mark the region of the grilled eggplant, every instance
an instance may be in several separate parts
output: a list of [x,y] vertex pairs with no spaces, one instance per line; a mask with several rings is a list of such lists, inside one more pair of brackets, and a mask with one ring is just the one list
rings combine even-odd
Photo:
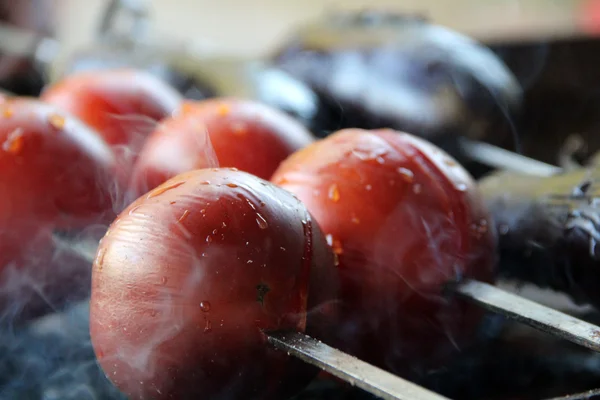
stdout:
[[447,134],[456,134],[481,139],[489,136],[510,134],[512,121],[517,117],[521,101],[521,87],[513,75],[494,53],[476,42],[457,33],[412,16],[373,12],[339,14],[322,20],[299,31],[273,58],[274,64],[304,82],[317,93],[328,118],[321,118],[315,133],[323,136],[334,130],[349,127],[374,128],[390,127],[412,133],[434,141]]
[[600,306],[600,220],[600,170],[596,165],[588,168],[581,168],[544,178],[503,172],[492,175],[480,181],[480,187],[494,218],[499,235],[500,273],[503,277],[527,282],[569,294],[575,302]]

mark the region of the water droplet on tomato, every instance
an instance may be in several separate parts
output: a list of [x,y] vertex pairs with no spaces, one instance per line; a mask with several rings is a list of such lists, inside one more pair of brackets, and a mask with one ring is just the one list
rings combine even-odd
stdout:
[[150,199],[158,196],[168,191],[176,188],[184,184],[186,182],[178,182],[172,184],[160,187],[154,190],[147,195],[147,199]]
[[190,211],[186,209],[183,213],[178,220],[178,223],[181,223],[189,216],[190,212]]
[[245,124],[241,122],[236,122],[231,125],[231,131],[234,135],[241,136],[245,136],[247,133],[247,129],[246,124]]
[[467,189],[468,188],[466,184],[464,183],[460,183],[455,186],[455,187],[457,191],[461,192],[465,192]]
[[416,194],[420,194],[422,191],[422,185],[420,184],[417,184],[413,185],[413,192]]
[[66,122],[64,117],[57,114],[51,114],[48,120],[51,125],[56,129],[63,129],[65,125],[65,121]]
[[332,184],[329,188],[328,195],[329,199],[333,201],[334,202],[338,202],[340,198],[339,188],[338,188],[337,184]]
[[205,312],[209,312],[211,310],[211,306],[210,302],[206,301],[201,301],[200,303],[200,307],[201,311]]
[[161,284],[165,285],[168,281],[168,278],[165,276],[161,278]]
[[333,242],[333,236],[331,234],[327,234],[326,237],[326,241],[329,246],[331,246]]
[[210,244],[212,241],[213,240],[211,235],[207,235],[206,239],[206,243]]
[[268,224],[264,217],[259,213],[257,213],[256,216],[256,221],[260,229],[264,229],[263,230],[268,228]]
[[135,212],[142,206],[137,205],[139,206],[136,206],[131,209],[130,210],[128,214],[131,215],[135,214]]
[[334,254],[338,254],[338,255],[343,253],[343,250],[342,245],[340,240],[334,238],[332,234],[327,234],[326,237],[327,244],[331,247],[334,253]]
[[401,167],[397,169],[397,171],[401,176],[404,181],[408,183],[412,183],[414,179],[414,174],[411,170],[406,168]]
[[232,188],[236,188],[239,186],[233,183],[229,183],[225,185],[228,187]]
[[213,235],[216,235],[218,232],[217,228],[216,230],[215,228],[212,232]]
[[102,270],[105,256],[107,250],[104,248],[99,251],[99,252],[96,259],[96,262],[99,270]]
[[19,154],[22,149],[24,144],[23,129],[21,128],[17,128],[11,132],[7,137],[5,141],[2,146],[3,150],[9,153],[15,154]]
[[255,211],[256,209],[255,205],[252,202],[252,201],[241,194],[238,194],[238,198],[245,201],[251,209]]
[[226,116],[230,111],[230,107],[226,104],[221,104],[220,106],[219,104],[217,111],[220,116]]
[[202,180],[201,185],[209,185],[210,183],[210,181],[206,180],[204,181],[203,182]]
[[204,333],[208,333],[212,331],[212,322],[209,320],[207,320],[204,329]]
[[365,187],[365,188],[367,191],[371,191],[372,190],[372,186],[371,184],[367,184]]

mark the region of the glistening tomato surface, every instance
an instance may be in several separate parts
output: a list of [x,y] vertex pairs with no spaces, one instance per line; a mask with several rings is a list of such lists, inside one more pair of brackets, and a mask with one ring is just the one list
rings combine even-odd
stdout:
[[137,200],[114,222],[100,246],[93,272],[91,307],[91,336],[98,359],[108,377],[132,399],[238,399],[281,399],[314,373],[311,369],[266,345],[263,330],[296,330],[324,338],[335,320],[332,307],[336,294],[332,253],[319,229],[303,205],[289,193],[247,173],[226,169],[192,171],[177,176]]
[[[101,221],[112,212],[112,184],[119,179],[115,175],[115,162],[112,152],[99,135],[79,121],[52,106],[31,99],[13,98],[0,104],[0,314],[27,312],[33,301],[44,299],[51,302],[50,306],[57,306],[54,300],[60,297],[58,292],[73,292],[78,288],[70,287],[66,280],[76,275],[81,264],[76,265],[62,258],[70,252],[58,248],[52,237],[53,231],[78,228]],[[10,311],[5,310],[7,305],[11,307]]]
[[98,131],[110,145],[126,145],[134,156],[138,153],[147,135],[151,133],[159,121],[173,113],[180,105],[182,98],[175,89],[147,72],[124,69],[76,73],[67,77],[44,90],[41,96],[42,100],[73,114]]
[[218,166],[223,167],[234,167],[267,180],[282,161],[295,151],[311,143],[313,139],[310,133],[292,118],[281,112],[256,102],[225,98],[186,103],[178,114],[162,123],[148,140],[144,147],[135,170],[133,184],[140,194],[150,190],[176,174],[195,169]]
[[491,221],[470,177],[455,161],[431,144],[407,134],[386,130],[368,131],[355,129],[341,131],[296,153],[283,163],[271,180],[296,195],[307,207],[321,227],[338,258],[338,270],[342,286],[343,322],[338,332],[341,347],[381,366],[399,372],[418,364],[433,362],[463,342],[480,316],[476,309],[442,295],[443,286],[448,282],[467,276],[486,280],[490,279],[493,265],[495,239],[490,228]]

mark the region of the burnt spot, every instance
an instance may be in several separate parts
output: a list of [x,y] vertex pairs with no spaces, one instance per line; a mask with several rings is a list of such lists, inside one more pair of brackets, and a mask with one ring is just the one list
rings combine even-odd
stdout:
[[260,282],[256,287],[257,292],[257,296],[256,300],[262,305],[260,306],[264,306],[264,301],[265,297],[270,290],[270,288],[267,284]]

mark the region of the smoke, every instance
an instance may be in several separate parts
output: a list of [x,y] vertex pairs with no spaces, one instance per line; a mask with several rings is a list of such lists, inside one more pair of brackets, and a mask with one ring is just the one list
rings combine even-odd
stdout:
[[148,138],[159,126],[159,122],[154,119],[144,115],[136,114],[123,115],[115,114],[108,114],[106,117],[108,121],[106,128],[121,135],[122,144],[115,144],[111,146],[116,159],[117,168],[118,174],[123,174],[116,179],[106,179],[101,183],[107,187],[111,197],[112,208],[115,215],[119,213],[127,207],[136,198],[135,194],[128,191],[129,178],[144,144]]
[[[41,110],[56,119],[55,123],[79,151],[70,163],[60,159],[52,168],[51,177],[45,177],[43,171],[37,173],[54,183],[49,188],[57,193],[46,196],[39,189],[48,183],[24,169],[22,181],[13,189],[8,182],[0,181],[0,186],[5,190],[0,199],[0,368],[0,399],[78,399],[120,399],[124,398],[104,376],[96,361],[89,335],[89,306],[86,299],[90,296],[92,263],[98,244],[117,214],[133,200],[127,188],[131,171],[146,138],[157,127],[157,122],[141,115],[107,115],[112,129],[126,132],[125,143],[109,148],[93,135],[79,135],[77,130],[79,122],[71,118],[59,120],[53,106],[47,106]],[[57,149],[51,147],[32,162],[37,166],[51,163]],[[56,189],[63,181],[66,188],[76,191],[77,198],[73,200]],[[46,210],[59,210],[59,221],[45,214]],[[15,166],[2,164],[8,168],[23,168],[18,159]],[[92,161],[98,161],[99,167],[91,170]],[[73,204],[77,215],[71,215]],[[66,150],[58,149],[59,154],[65,154]],[[94,206],[87,205],[88,197]],[[100,202],[92,196],[102,197]],[[41,193],[37,197],[30,193]]]
[[89,303],[84,301],[74,303],[64,311],[46,316],[14,329],[1,329],[0,334],[0,399],[86,400],[120,400],[125,399],[106,378],[96,363],[89,336]]

